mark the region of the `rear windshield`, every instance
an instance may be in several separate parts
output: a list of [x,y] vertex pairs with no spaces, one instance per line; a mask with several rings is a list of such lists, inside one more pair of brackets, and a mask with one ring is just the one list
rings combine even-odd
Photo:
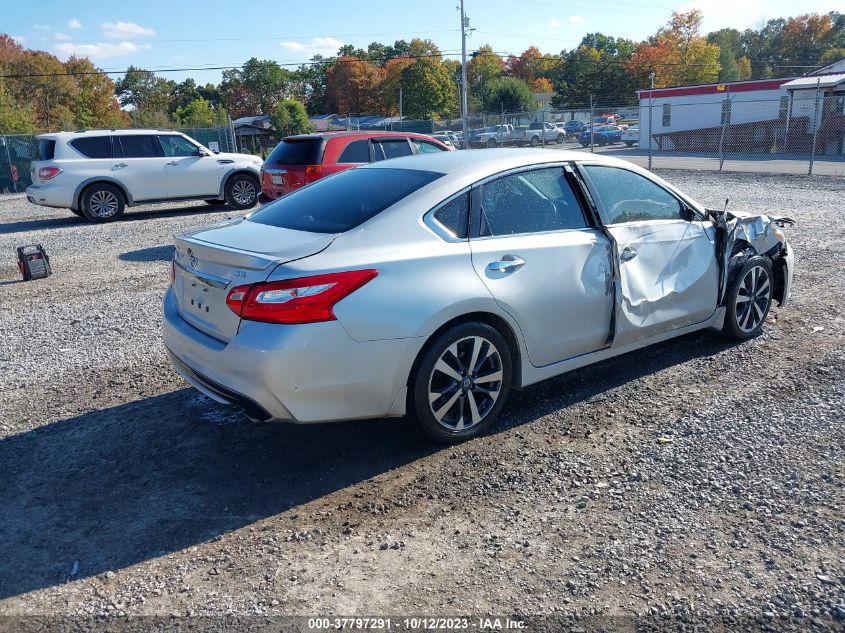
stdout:
[[311,165],[320,164],[322,156],[319,156],[321,144],[321,138],[304,138],[302,139],[284,139],[275,147],[267,159],[268,163],[286,164],[295,165]]
[[56,141],[48,139],[39,139],[37,160],[51,160],[54,158]]
[[363,223],[415,191],[439,178],[442,174],[424,171],[399,169],[378,169],[360,168],[341,172],[294,191],[271,203],[249,217],[249,221],[282,228],[319,233],[343,233]]

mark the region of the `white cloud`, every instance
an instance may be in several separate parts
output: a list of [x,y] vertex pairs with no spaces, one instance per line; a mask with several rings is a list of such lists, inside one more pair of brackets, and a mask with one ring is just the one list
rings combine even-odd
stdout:
[[78,29],[82,28],[82,24],[81,23],[78,19],[74,18],[68,22],[68,28],[73,29]]
[[151,37],[155,35],[155,31],[150,28],[144,27],[133,22],[107,22],[100,25],[105,36],[114,39],[133,39],[147,37]]
[[330,37],[319,37],[311,39],[310,42],[305,43],[288,41],[280,42],[280,47],[287,52],[295,55],[299,57],[308,58],[318,54],[325,57],[337,55],[338,50],[345,44],[338,39]]
[[551,17],[548,23],[547,24],[548,28],[558,28],[560,25],[560,21],[555,17]]
[[11,39],[18,43],[22,45],[26,40],[27,39],[23,36],[17,35],[10,35]]
[[57,44],[54,48],[57,53],[66,57],[74,55],[81,57],[88,57],[92,59],[105,59],[129,55],[151,47],[146,44],[137,44],[127,41],[116,43],[111,42],[90,44],[79,44],[70,42]]
[[582,16],[576,15],[572,15],[570,16],[569,17],[569,22],[575,24],[580,24],[585,22],[585,18]]
[[761,0],[747,0],[743,2],[735,2],[735,0],[707,0],[706,2],[700,1],[687,2],[678,9],[679,12],[687,12],[696,8],[701,9],[704,14],[703,31],[717,30],[724,27],[732,27],[741,30],[755,26],[767,14],[766,3]]
[[72,39],[73,38],[69,35],[65,33],[61,32],[55,32],[53,35],[54,39],[59,40],[68,41]]

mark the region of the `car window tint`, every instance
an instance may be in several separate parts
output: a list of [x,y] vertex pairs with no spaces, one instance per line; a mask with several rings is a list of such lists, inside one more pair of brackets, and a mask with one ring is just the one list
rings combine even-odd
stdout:
[[263,207],[249,217],[249,221],[295,230],[322,233],[339,233],[347,231],[370,219],[418,189],[439,178],[443,174],[417,170],[399,169],[376,169],[361,168],[346,170],[296,190]]
[[39,139],[37,154],[37,160],[51,160],[54,158],[56,141],[51,139]]
[[366,163],[370,162],[369,141],[365,139],[353,141],[347,145],[338,159],[337,163]]
[[437,221],[452,233],[455,237],[465,239],[468,233],[469,192],[460,195],[443,205],[434,212],[434,216]]
[[414,142],[417,148],[419,153],[435,153],[445,151],[449,151],[436,144],[424,140],[414,139]]
[[606,224],[611,224],[649,220],[675,220],[682,219],[682,209],[680,201],[663,188],[641,175],[621,168],[593,165],[583,166],[590,179],[601,202],[602,221]]
[[137,158],[156,157],[161,156],[161,147],[156,137],[152,135],[136,135],[125,135],[116,137],[120,142],[124,158]]
[[481,235],[506,235],[570,229],[579,229],[587,226],[582,210],[567,180],[563,168],[557,167],[527,171],[503,177],[483,185],[481,189],[481,212],[482,218]]
[[394,140],[378,141],[375,144],[375,161],[413,155],[411,148],[406,139],[403,138]]
[[182,136],[176,135],[160,135],[159,138],[165,156],[170,157],[184,157],[193,156],[197,154],[199,148]]
[[107,136],[92,136],[90,137],[80,137],[70,142],[70,145],[85,157],[95,159],[108,159],[112,158],[112,152],[111,137]]
[[284,164],[299,165],[320,164],[322,158],[320,149],[322,145],[321,138],[307,137],[305,138],[288,138],[283,140],[275,147],[266,160],[267,164]]

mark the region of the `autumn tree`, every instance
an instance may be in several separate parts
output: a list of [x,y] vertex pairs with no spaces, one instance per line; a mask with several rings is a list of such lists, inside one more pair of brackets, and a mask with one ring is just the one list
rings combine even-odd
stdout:
[[717,81],[719,72],[719,46],[708,42],[700,33],[703,17],[701,11],[695,9],[685,13],[673,12],[668,24],[657,32],[649,41],[639,44],[626,65],[626,70],[637,79],[640,86],[648,85],[648,74],[653,71],[655,75],[655,87],[704,83]]
[[0,134],[29,134],[37,132],[36,113],[30,106],[17,104],[7,89],[3,79],[0,77]]
[[381,75],[381,80],[378,89],[378,95],[377,97],[380,111],[385,114],[396,115],[399,111],[399,98],[400,86],[404,89],[403,78],[403,71],[415,62],[409,57],[394,57],[384,64]]
[[330,110],[343,114],[356,114],[373,113],[378,110],[377,88],[381,78],[381,70],[365,60],[350,56],[346,56],[338,59],[326,74],[326,103]]
[[428,119],[443,115],[451,115],[457,111],[457,88],[447,67],[439,59],[431,57],[423,57],[416,59],[401,72],[401,80],[405,97],[404,114],[415,119]]

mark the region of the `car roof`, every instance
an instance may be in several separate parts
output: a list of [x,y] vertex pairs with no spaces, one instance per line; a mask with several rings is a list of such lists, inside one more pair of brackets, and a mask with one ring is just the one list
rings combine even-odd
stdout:
[[64,131],[48,133],[37,135],[38,139],[54,139],[58,140],[89,136],[100,136],[104,134],[123,135],[131,135],[154,134],[169,133],[184,134],[180,131],[171,129],[148,129],[126,128],[117,128],[115,129],[97,129],[73,131]]
[[549,150],[529,148],[492,148],[483,149],[421,154],[368,164],[357,169],[411,169],[446,174],[472,169],[481,177],[517,167],[554,162],[583,161],[587,160],[605,164],[631,166],[630,162],[602,155],[570,150]]
[[360,130],[351,130],[347,131],[337,131],[313,133],[294,135],[286,137],[282,140],[299,139],[326,139],[344,137],[370,138],[375,137],[430,137],[432,134],[423,134],[407,131]]

